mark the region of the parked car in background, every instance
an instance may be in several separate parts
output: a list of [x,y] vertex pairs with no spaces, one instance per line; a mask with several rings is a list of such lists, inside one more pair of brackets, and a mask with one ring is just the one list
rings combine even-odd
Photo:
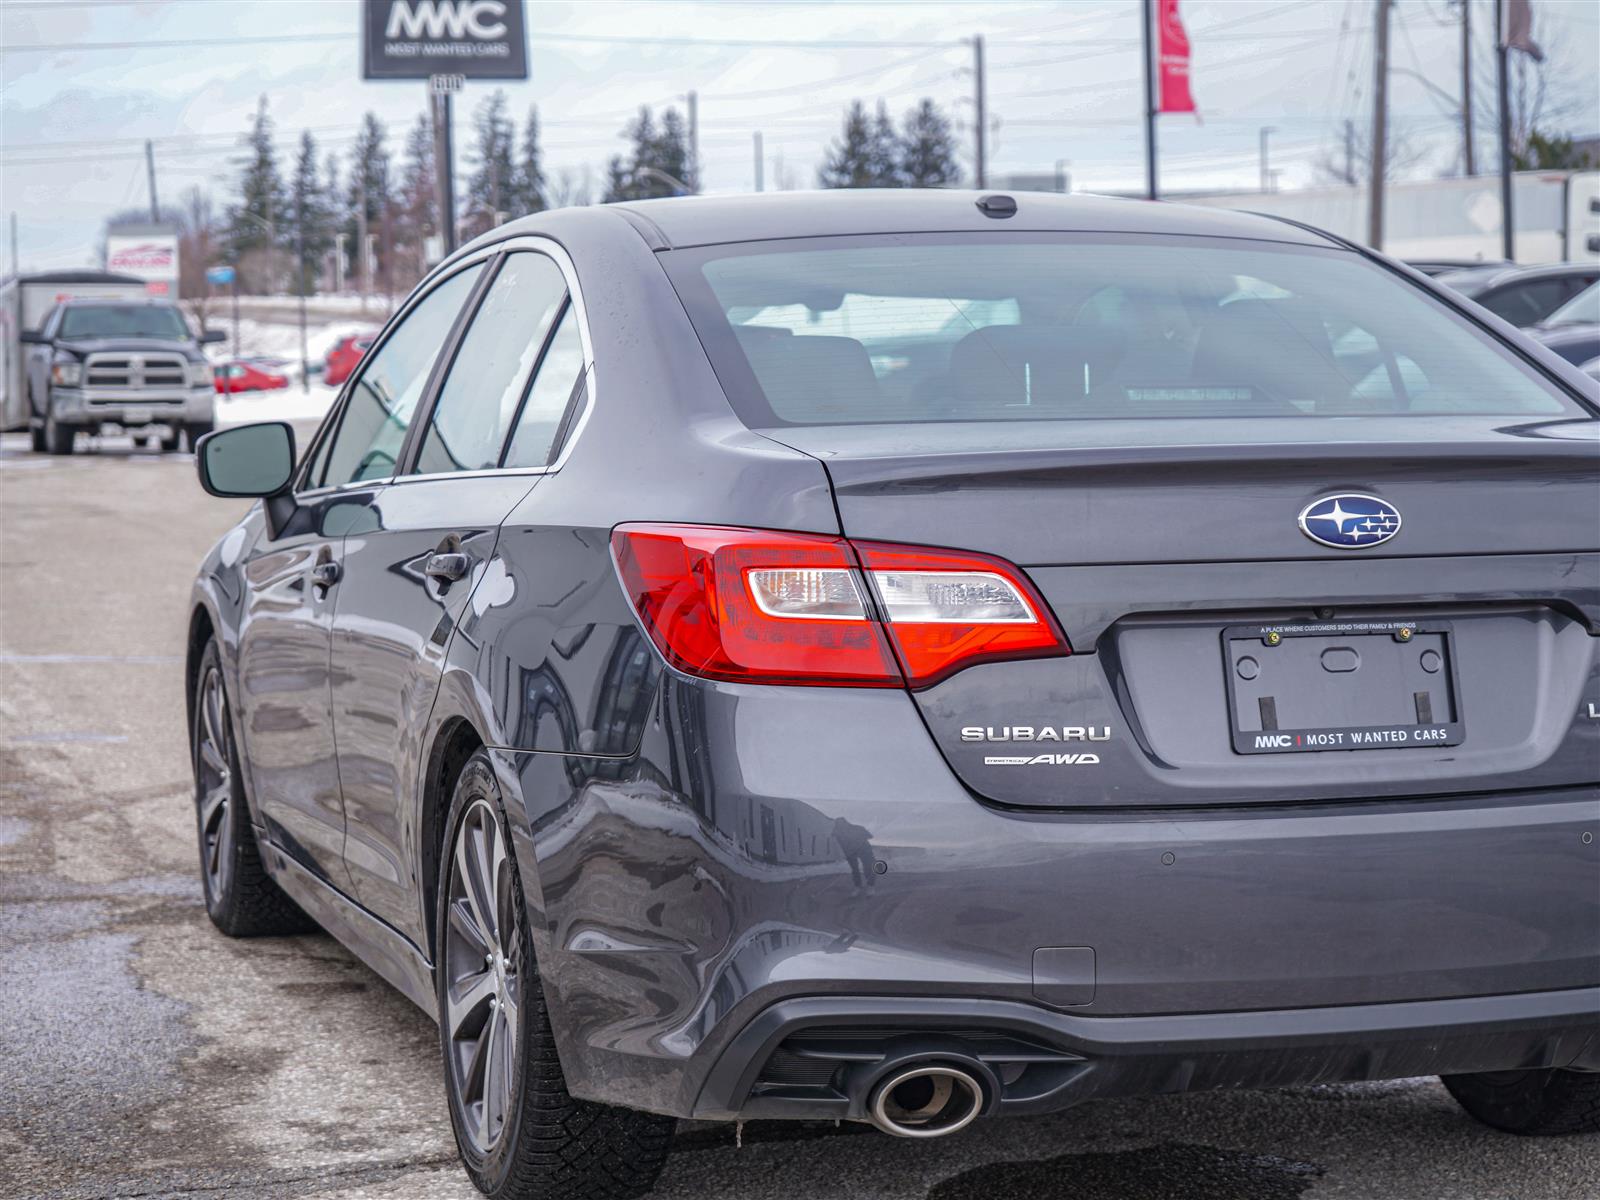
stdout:
[[1440,282],[1511,323],[1524,328],[1539,324],[1569,300],[1600,279],[1600,260],[1525,267],[1488,267],[1440,273],[1436,277]]
[[192,590],[186,663],[200,876],[211,921],[236,937],[323,926],[438,1021],[444,1101],[472,1181],[492,1198],[637,1196],[661,1168],[676,1118],[857,1120],[912,1139],[1116,1095],[1437,1075],[1473,1117],[1524,1134],[1600,1132],[1599,629],[1600,388],[1458,298],[1329,235],[1262,216],[1101,198],[910,190],[686,198],[558,209],[496,228],[437,266],[393,316],[297,463],[289,424],[238,425],[202,441],[196,465],[211,494],[261,499],[203,559]]
[[1569,301],[1538,325],[1526,331],[1529,335],[1568,361],[1593,374],[1592,360],[1600,358],[1600,284],[1594,284]]
[[119,429],[159,444],[165,451],[178,448],[180,434],[187,434],[191,446],[214,426],[213,370],[200,345],[225,340],[224,332],[215,329],[196,337],[178,306],[165,301],[80,299],[60,302],[34,331],[22,331],[20,341],[29,348],[24,376],[31,412],[32,449],[60,455],[73,453],[76,434]]
[[350,375],[374,340],[375,334],[343,335],[325,355],[323,374],[323,381],[332,386],[341,385]]
[[1494,260],[1476,260],[1464,259],[1408,259],[1405,264],[1424,274],[1436,277],[1448,273],[1484,269],[1503,269],[1512,267],[1516,265],[1504,259]]
[[243,359],[235,359],[220,365],[216,369],[215,387],[217,392],[226,394],[283,389],[289,385],[289,378],[284,374],[274,372],[264,363]]

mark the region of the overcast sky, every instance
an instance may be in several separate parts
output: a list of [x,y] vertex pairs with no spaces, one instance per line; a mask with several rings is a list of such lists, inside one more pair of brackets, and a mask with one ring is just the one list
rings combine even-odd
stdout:
[[[896,118],[926,95],[957,119],[965,169],[971,168],[973,33],[987,39],[991,180],[1014,172],[1051,173],[1062,158],[1078,190],[1132,190],[1143,183],[1137,0],[931,3],[614,3],[529,3],[530,80],[505,86],[519,124],[530,103],[540,106],[547,173],[593,171],[596,197],[607,158],[624,147],[618,131],[638,105],[680,104],[687,89],[698,90],[703,183],[709,191],[753,188],[752,131],[765,134],[766,183],[808,187],[851,98],[886,102]],[[389,124],[393,153],[424,103],[424,83],[360,81],[358,0],[0,0],[0,188],[5,209],[17,213],[23,269],[90,265],[106,214],[148,201],[142,141],[155,139],[160,198],[169,203],[196,184],[229,201],[239,140],[260,95],[267,95],[285,157],[308,126],[326,150],[345,151],[369,108]],[[1257,186],[1259,128],[1273,125],[1271,156],[1286,188],[1316,183],[1316,162],[1339,145],[1344,120],[1370,123],[1374,0],[1184,0],[1181,10],[1193,47],[1193,90],[1202,117],[1167,115],[1159,121],[1163,185],[1176,189]],[[1459,163],[1460,32],[1457,0],[1399,0],[1393,17],[1391,111],[1394,128],[1422,155],[1412,172],[1430,176]],[[1536,37],[1550,53],[1551,96],[1567,110],[1557,125],[1584,135],[1600,131],[1600,5],[1593,0],[1533,0]],[[1482,169],[1492,168],[1491,2],[1472,0]],[[457,102],[458,171],[467,170],[470,110],[496,85],[473,82]]]

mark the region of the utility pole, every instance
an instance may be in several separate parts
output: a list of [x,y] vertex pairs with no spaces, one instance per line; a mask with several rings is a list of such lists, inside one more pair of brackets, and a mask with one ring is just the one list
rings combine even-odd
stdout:
[[148,186],[151,217],[152,223],[159,223],[160,219],[152,141],[147,139],[145,143],[145,148],[147,164]]
[[1496,57],[1499,127],[1500,184],[1503,234],[1503,258],[1515,262],[1514,211],[1511,147],[1511,119],[1509,97],[1509,49],[1507,42],[1504,0],[1495,0]]
[[1270,134],[1276,131],[1276,127],[1262,126],[1259,131],[1260,191],[1264,193],[1271,191],[1271,173],[1269,167],[1268,139]]
[[686,181],[695,193],[699,190],[698,117],[698,99],[696,90],[689,90],[686,95],[686,101],[688,120],[689,158]]
[[9,216],[9,234],[11,273],[14,277],[20,273],[18,246],[17,217],[14,211]]
[[974,55],[975,103],[975,184],[978,189],[986,188],[986,129],[987,121],[984,52],[984,40],[982,35],[974,35],[972,40]]
[[1461,101],[1464,173],[1468,178],[1476,174],[1473,128],[1473,109],[1471,67],[1471,27],[1470,16],[1471,0],[1460,0],[1461,12]]
[[1389,33],[1390,0],[1376,0],[1374,68],[1374,101],[1369,186],[1369,212],[1368,245],[1375,250],[1382,250],[1384,233],[1384,199],[1386,152]]
[[367,310],[370,282],[369,277],[367,196],[365,163],[356,163],[356,169],[359,173],[358,182],[357,239],[357,253],[359,257],[359,268],[361,295],[361,307],[364,314]]
[[1152,23],[1153,0],[1140,0],[1142,9],[1144,90],[1145,108],[1145,134],[1147,198],[1154,201],[1159,198],[1157,167],[1157,113],[1156,80],[1154,70],[1154,41]]
[[760,131],[754,131],[753,136],[754,174],[754,190],[759,193],[764,190],[764,167],[763,136]]
[[296,198],[296,242],[298,310],[301,358],[301,380],[303,393],[309,393],[309,366],[307,342],[306,292],[307,288],[304,233],[305,229],[304,196],[299,194]]

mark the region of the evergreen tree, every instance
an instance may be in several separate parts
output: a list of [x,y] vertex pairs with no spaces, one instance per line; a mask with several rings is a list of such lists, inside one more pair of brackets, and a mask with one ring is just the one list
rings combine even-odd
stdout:
[[625,129],[624,134],[632,143],[630,158],[614,155],[608,167],[608,180],[604,202],[680,195],[679,188],[669,180],[676,180],[692,192],[696,186],[696,171],[689,149],[686,124],[681,114],[674,108],[667,109],[658,128],[648,107],[641,107],[639,114]]
[[468,219],[478,233],[493,226],[496,212],[513,212],[516,193],[516,174],[514,164],[515,127],[507,112],[507,99],[503,89],[497,89],[477,106],[473,119],[475,141],[470,157],[474,169],[467,184]]
[[284,216],[285,194],[273,140],[273,123],[268,113],[268,100],[262,95],[248,133],[243,140],[246,150],[237,203],[231,207],[224,241],[226,257],[253,275],[248,286],[270,291],[276,284],[273,257]]
[[853,101],[846,114],[840,139],[830,150],[818,175],[819,186],[825,188],[871,187],[875,182],[872,132],[864,105],[858,100]]
[[320,264],[333,245],[336,214],[329,206],[329,197],[319,172],[316,143],[310,131],[304,131],[300,143],[286,211],[287,225],[286,231],[290,260],[298,264],[290,286],[296,294],[315,290]]
[[547,208],[546,182],[542,167],[537,106],[531,106],[524,129],[519,156],[516,166],[514,213],[521,215],[542,211]]
[[397,202],[396,257],[407,265],[412,281],[421,277],[427,268],[426,240],[438,232],[435,198],[436,185],[433,128],[427,113],[421,113],[407,134]]
[[903,186],[901,167],[902,148],[900,139],[889,116],[886,104],[880,101],[872,127],[868,152],[872,187],[896,187]]
[[[697,166],[692,157],[686,120],[676,108],[669,107],[663,115],[661,133],[651,147],[652,155],[646,164],[683,183],[690,192],[698,191]],[[677,189],[659,179],[656,184],[665,190],[660,194],[668,195],[675,194]]]
[[947,187],[959,183],[961,176],[949,120],[942,114],[932,100],[926,98],[904,118],[901,142],[900,176],[903,187]]
[[[360,278],[364,252],[360,244],[360,217],[364,209],[368,235],[379,234],[391,203],[390,160],[386,146],[387,130],[375,114],[367,112],[350,152],[349,175],[347,186],[347,216],[345,230],[354,277]],[[383,250],[381,246],[378,255],[381,264]]]

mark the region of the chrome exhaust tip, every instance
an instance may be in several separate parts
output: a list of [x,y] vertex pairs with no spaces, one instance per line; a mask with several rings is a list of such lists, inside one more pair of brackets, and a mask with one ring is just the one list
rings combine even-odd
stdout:
[[882,1131],[900,1137],[928,1139],[956,1133],[976,1119],[985,1106],[984,1088],[973,1074],[957,1066],[934,1063],[921,1065],[910,1065],[888,1075],[874,1087],[867,1105],[867,1119]]

